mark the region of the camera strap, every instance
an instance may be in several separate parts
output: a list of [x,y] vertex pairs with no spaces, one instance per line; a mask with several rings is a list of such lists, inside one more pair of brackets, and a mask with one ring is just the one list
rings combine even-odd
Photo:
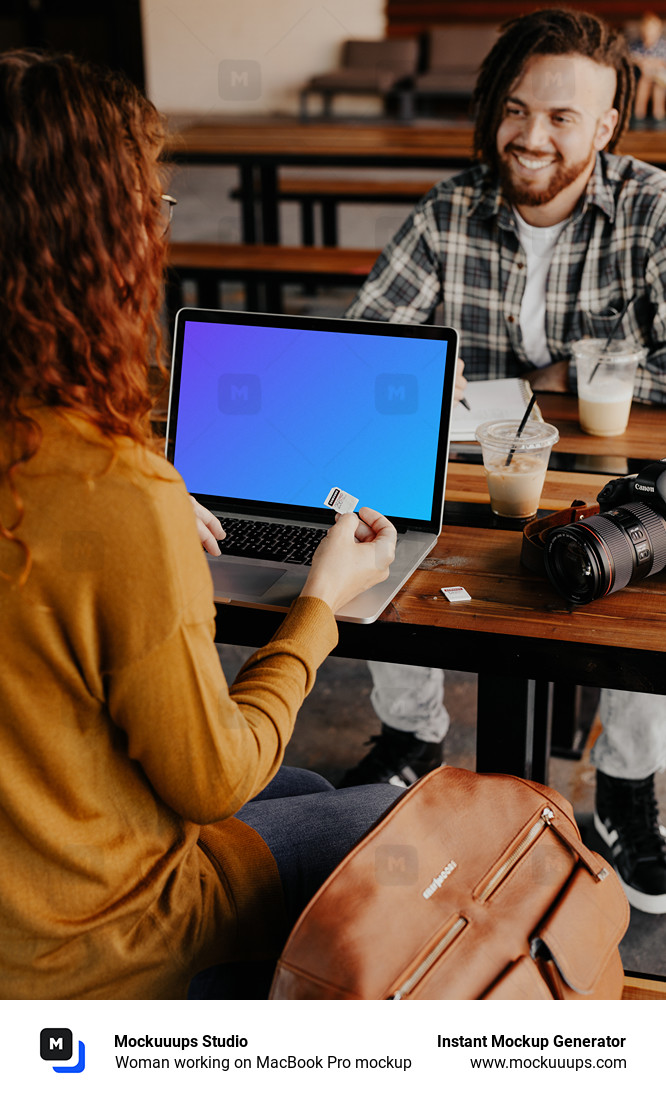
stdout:
[[579,500],[575,500],[570,507],[561,510],[533,520],[524,525],[520,559],[522,565],[534,572],[545,574],[544,553],[546,535],[552,528],[569,524],[586,518],[599,512],[599,503],[589,504]]

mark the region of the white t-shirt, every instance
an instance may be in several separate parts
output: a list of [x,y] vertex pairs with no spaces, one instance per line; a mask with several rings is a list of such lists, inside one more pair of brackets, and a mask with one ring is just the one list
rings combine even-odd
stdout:
[[514,207],[513,212],[516,220],[519,239],[526,256],[527,264],[526,285],[521,305],[520,322],[524,346],[529,359],[534,367],[542,367],[550,364],[551,358],[546,339],[545,317],[547,276],[553,253],[560,234],[569,219],[548,227],[538,227],[528,224]]

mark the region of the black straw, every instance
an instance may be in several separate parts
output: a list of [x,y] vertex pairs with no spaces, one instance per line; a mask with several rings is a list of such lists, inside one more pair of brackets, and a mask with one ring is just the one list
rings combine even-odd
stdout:
[[626,302],[622,310],[617,317],[608,337],[603,347],[598,360],[591,372],[587,384],[591,383],[600,365],[603,358],[607,352],[612,341],[630,305],[634,300],[637,295],[632,295]]
[[511,463],[515,450],[515,444],[521,435],[524,428],[531,413],[537,398],[537,394],[533,393],[526,408],[507,458],[505,464],[508,467]]

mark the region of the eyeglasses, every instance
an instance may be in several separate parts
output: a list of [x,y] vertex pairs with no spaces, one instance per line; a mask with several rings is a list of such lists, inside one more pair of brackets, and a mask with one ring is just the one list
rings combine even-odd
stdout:
[[166,204],[166,209],[164,212],[165,215],[164,220],[164,234],[167,233],[173,217],[173,210],[178,200],[167,194],[162,194],[161,197],[162,202]]

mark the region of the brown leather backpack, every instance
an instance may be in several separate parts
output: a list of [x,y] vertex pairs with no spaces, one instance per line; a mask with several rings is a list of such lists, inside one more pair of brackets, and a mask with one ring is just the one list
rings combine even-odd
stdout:
[[583,846],[570,804],[553,789],[512,776],[479,774],[446,766],[430,773],[410,788],[329,877],[299,919],[279,961],[270,996],[274,999],[614,999],[621,997],[624,975],[617,947],[629,922],[629,907],[616,874],[600,856]]

